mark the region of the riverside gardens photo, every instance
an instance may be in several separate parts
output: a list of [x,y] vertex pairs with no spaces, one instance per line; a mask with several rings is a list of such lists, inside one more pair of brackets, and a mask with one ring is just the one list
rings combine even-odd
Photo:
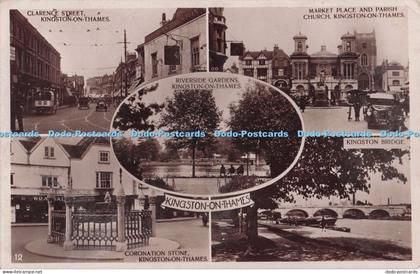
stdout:
[[[138,88],[120,105],[112,122],[113,129],[123,132],[122,137],[112,139],[113,150],[122,167],[138,179],[149,185],[168,191],[196,195],[219,195],[257,187],[262,187],[277,180],[292,167],[303,147],[303,139],[297,136],[297,132],[302,129],[302,121],[296,106],[287,95],[273,87],[248,77],[221,73],[203,74],[194,73],[194,76],[180,76],[169,78]],[[177,85],[180,78],[190,79],[193,84]]]

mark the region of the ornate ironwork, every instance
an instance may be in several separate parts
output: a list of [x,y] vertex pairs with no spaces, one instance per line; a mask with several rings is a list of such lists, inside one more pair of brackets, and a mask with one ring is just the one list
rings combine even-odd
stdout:
[[117,214],[113,213],[108,213],[79,212],[73,213],[72,222],[73,233],[72,234],[72,240],[76,249],[95,249],[114,250],[117,239],[118,232],[117,229]]
[[52,210],[51,212],[52,216],[51,221],[51,236],[50,240],[54,243],[59,244],[63,244],[63,243],[65,239],[65,210]]
[[128,249],[131,249],[150,244],[149,243],[149,239],[152,234],[152,220],[151,216],[152,212],[148,210],[138,211],[134,211],[126,212],[125,217],[125,237],[127,244]]

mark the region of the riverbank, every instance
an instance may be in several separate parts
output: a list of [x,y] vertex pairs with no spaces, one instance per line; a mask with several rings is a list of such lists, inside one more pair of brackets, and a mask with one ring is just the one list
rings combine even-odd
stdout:
[[324,232],[321,228],[314,227],[302,226],[295,227],[283,224],[273,224],[268,221],[259,223],[261,225],[281,236],[285,238],[300,240],[309,240],[319,244],[320,245],[328,245],[334,247],[341,248],[355,252],[361,252],[369,255],[382,257],[386,260],[411,260],[412,254],[411,243],[402,241],[398,241],[354,233],[326,229]]
[[212,255],[213,261],[335,261],[384,260],[411,260],[411,248],[402,247],[386,241],[360,238],[357,241],[353,238],[347,238],[331,234],[330,231],[324,233],[334,236],[314,238],[309,236],[311,232],[304,229],[297,233],[301,227],[293,227],[292,231],[287,229],[288,225],[277,225],[277,227],[271,228],[266,225],[260,224],[259,229],[259,237],[258,244],[252,248],[248,248],[246,237],[244,233],[239,233],[239,228],[233,226],[229,220],[212,221]]

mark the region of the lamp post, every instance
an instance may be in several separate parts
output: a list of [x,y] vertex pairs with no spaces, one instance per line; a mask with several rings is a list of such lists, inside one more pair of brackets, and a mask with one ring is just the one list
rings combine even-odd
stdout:
[[122,170],[120,167],[119,173],[120,183],[117,187],[116,191],[117,209],[117,221],[118,231],[116,247],[116,251],[119,252],[123,252],[127,250],[127,245],[125,239],[125,195],[123,186],[122,181]]

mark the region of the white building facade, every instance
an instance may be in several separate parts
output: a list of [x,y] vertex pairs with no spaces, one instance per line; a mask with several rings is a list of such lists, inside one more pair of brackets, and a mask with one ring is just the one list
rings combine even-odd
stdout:
[[141,185],[125,171],[121,170],[112,150],[109,139],[105,138],[85,138],[74,144],[64,144],[53,138],[34,138],[30,139],[11,139],[11,202],[12,222],[47,222],[47,193],[53,193],[56,198],[56,208],[62,207],[65,191],[71,186],[73,194],[77,196],[93,197],[100,198],[108,192],[112,195],[118,184],[122,183],[126,195],[134,199],[139,195],[149,195],[150,190],[143,188],[139,191]]
[[[198,8],[178,8],[171,20],[166,21],[164,14],[162,18],[161,27],[156,30],[145,37],[145,42],[142,46],[144,51],[144,78],[146,83],[154,81],[174,75],[207,70],[207,36],[206,9]],[[180,50],[180,65],[165,65],[164,60],[165,60],[164,51],[164,46],[179,46]]]

